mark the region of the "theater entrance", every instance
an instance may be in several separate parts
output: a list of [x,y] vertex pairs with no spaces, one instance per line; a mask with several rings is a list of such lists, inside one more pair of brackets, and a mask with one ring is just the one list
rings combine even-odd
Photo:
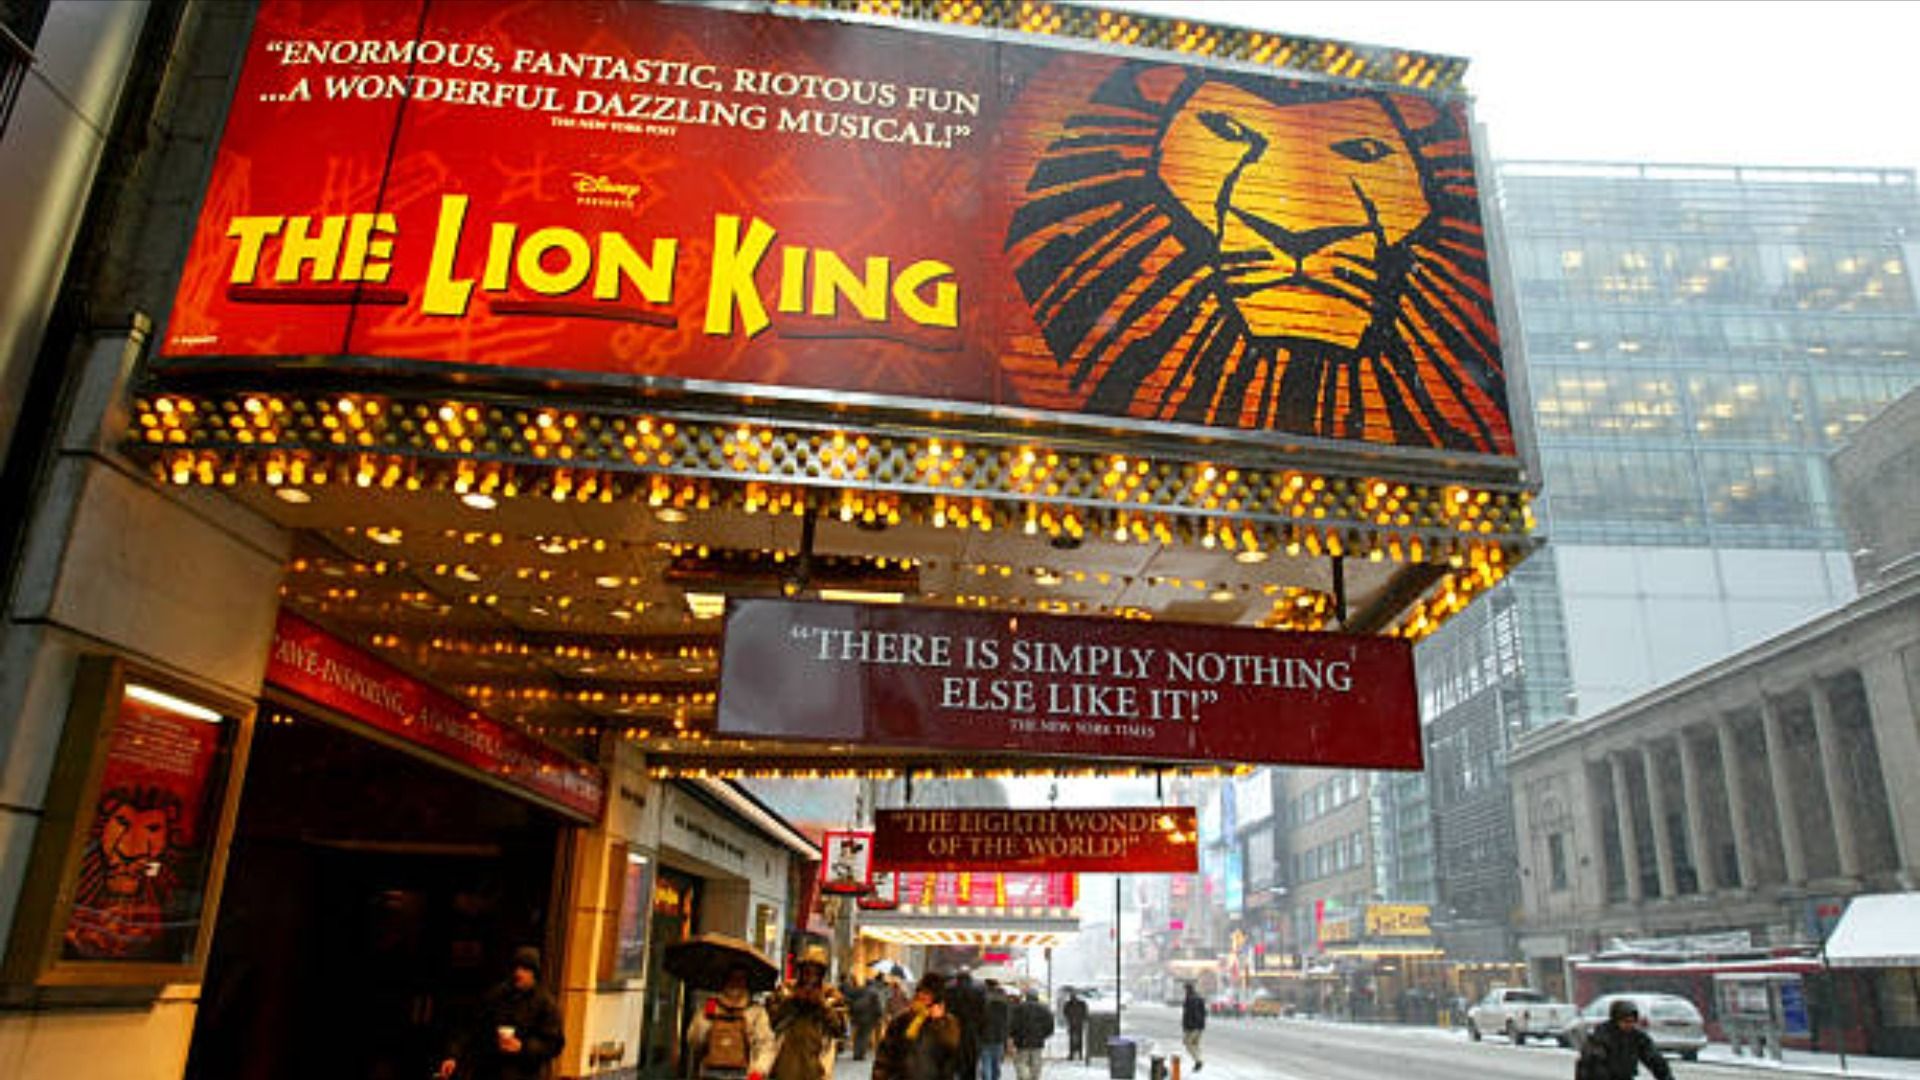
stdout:
[[542,809],[469,777],[298,712],[266,708],[255,735],[186,1073],[187,1077],[216,1080],[426,1077],[487,988],[504,977],[511,952],[522,944],[539,947],[548,959],[542,980],[551,988],[558,959],[552,949],[564,821]]

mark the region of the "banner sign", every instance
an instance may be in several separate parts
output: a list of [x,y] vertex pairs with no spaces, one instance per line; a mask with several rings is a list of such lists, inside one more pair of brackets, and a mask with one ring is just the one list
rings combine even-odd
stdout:
[[822,892],[829,895],[861,895],[871,890],[872,857],[874,838],[871,832],[827,830],[823,836],[823,855],[820,874]]
[[875,811],[874,865],[891,870],[1042,870],[1068,872],[1193,873],[1198,869],[1196,813],[1191,807],[1169,808],[1039,809],[908,809]]
[[1430,906],[1425,904],[1376,904],[1368,905],[1365,912],[1365,933],[1368,938],[1430,937],[1432,933],[1430,925]]
[[876,871],[872,874],[870,891],[860,896],[856,902],[860,909],[875,911],[886,911],[896,909],[899,903],[898,881],[896,875],[889,871]]
[[531,735],[486,716],[376,658],[337,639],[295,615],[282,611],[275,628],[265,681],[434,755],[480,772],[579,817],[598,821],[605,795],[604,775],[598,767],[577,761]]
[[1422,750],[1410,642],[1393,638],[901,606],[734,598],[726,615],[716,728],[724,737],[830,741],[942,750],[982,750],[1095,758],[1300,764],[1386,769],[1420,769]]
[[245,368],[266,360],[528,372],[594,382],[657,378],[794,398],[856,391],[910,401],[1202,425],[1219,429],[1512,456],[1514,447],[1464,98],[1267,74],[1062,40],[1044,47],[939,30],[691,4],[485,0],[263,0],[160,353],[171,363]]
[[896,875],[898,904],[922,910],[948,909],[956,911],[988,913],[1002,909],[1071,909],[1075,904],[1077,875],[1065,872],[901,872]]

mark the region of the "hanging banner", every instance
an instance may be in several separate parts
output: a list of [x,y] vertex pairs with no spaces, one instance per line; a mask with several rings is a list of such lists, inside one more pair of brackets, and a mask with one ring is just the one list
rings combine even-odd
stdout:
[[598,821],[605,797],[604,773],[597,767],[572,758],[527,733],[494,720],[283,610],[275,627],[265,681],[398,740],[520,790],[572,816]]
[[788,398],[855,392],[892,398],[1508,457],[1515,453],[1464,97],[1281,74],[1063,39],[1042,46],[900,22],[875,24],[727,5],[493,0],[263,0],[160,352],[170,365],[260,370],[264,361],[462,377],[515,372],[597,383],[665,379]]
[[871,891],[873,834],[863,831],[828,830],[823,835],[823,855],[820,874],[821,892],[830,895],[860,895]]
[[1067,809],[908,809],[875,811],[874,865],[889,870],[1038,870],[1064,872],[1193,873],[1198,869],[1196,811],[1191,807],[1137,808]]
[[897,875],[889,871],[875,871],[871,878],[871,890],[857,899],[857,906],[863,910],[878,911],[888,911],[899,907]]
[[734,598],[727,611],[716,725],[719,736],[833,741],[940,750],[985,750],[1091,758],[1300,764],[1385,769],[1419,769],[1422,751],[1410,642],[1395,638],[884,605]]
[[963,913],[1000,913],[1016,911],[1030,915],[1049,914],[1069,914],[1077,899],[1077,875],[1065,872],[925,872],[909,871],[896,874],[899,906],[914,913],[938,912]]

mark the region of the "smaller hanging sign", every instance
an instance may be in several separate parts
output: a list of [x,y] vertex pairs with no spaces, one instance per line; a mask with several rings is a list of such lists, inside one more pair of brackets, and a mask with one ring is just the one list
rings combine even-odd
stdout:
[[872,890],[871,878],[873,834],[865,831],[829,830],[824,833],[821,891],[828,895],[862,895]]
[[875,871],[871,878],[871,892],[858,898],[857,904],[862,910],[879,911],[893,910],[899,906],[899,896],[898,877],[891,871]]
[[887,870],[1040,870],[1062,872],[1194,873],[1197,869],[1197,814],[1193,807],[1148,807],[1029,810],[1003,809],[910,809],[877,811],[873,839],[873,864]]

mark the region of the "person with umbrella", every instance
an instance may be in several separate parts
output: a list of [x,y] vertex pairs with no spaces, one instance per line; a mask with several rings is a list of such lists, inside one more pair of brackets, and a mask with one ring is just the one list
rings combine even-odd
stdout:
[[771,988],[777,981],[777,968],[744,941],[721,934],[705,934],[667,946],[664,956],[665,969],[692,988],[714,993],[689,1024],[686,1040],[687,1075],[703,1080],[762,1080],[770,1074],[777,1045],[767,1012],[752,996],[755,991]]

